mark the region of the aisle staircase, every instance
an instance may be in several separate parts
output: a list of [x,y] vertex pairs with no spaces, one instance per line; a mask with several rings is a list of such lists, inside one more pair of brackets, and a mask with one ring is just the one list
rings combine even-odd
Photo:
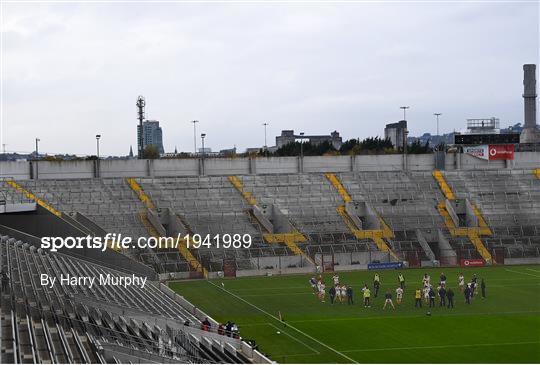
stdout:
[[[176,240],[173,248],[177,248],[182,256],[195,271],[202,273],[206,279],[208,276],[208,271],[191,252],[188,247],[188,242],[182,238],[176,238]],[[126,181],[142,203],[150,210],[156,211],[156,206],[148,195],[144,191],[135,179],[131,178],[127,178]],[[149,234],[159,240],[160,236],[158,231],[150,221],[147,216],[147,212],[139,212],[139,219]],[[158,247],[163,249],[172,248],[164,244],[163,247]]]
[[[453,237],[461,237],[466,236],[481,256],[487,263],[492,264],[495,262],[491,254],[487,249],[481,239],[481,235],[491,236],[492,232],[477,207],[471,203],[474,214],[478,221],[478,227],[457,227],[451,217],[447,210],[446,202],[438,202],[438,211],[443,218],[446,226]],[[433,176],[438,183],[442,192],[448,201],[452,201],[456,199],[454,193],[446,181],[441,171],[437,170],[433,172]]]
[[[263,233],[263,238],[268,244],[280,243],[284,244],[288,247],[290,251],[297,255],[301,255],[311,262],[313,261],[310,256],[305,253],[297,244],[301,242],[307,242],[306,237],[301,233],[297,231],[285,233],[275,233],[266,231],[268,232]],[[251,206],[257,206],[257,201],[253,194],[245,189],[240,179],[235,174],[227,177],[231,183],[239,192],[247,203]],[[264,224],[259,225],[264,228]],[[255,215],[254,219],[258,219]]]
[[20,185],[14,180],[8,180],[5,182],[19,192],[23,194],[29,199],[35,202],[42,207],[58,217],[62,217],[62,213],[56,209],[48,203],[42,199],[37,197],[31,192]]
[[[381,229],[369,230],[360,229],[356,224],[353,218],[346,211],[345,205],[342,205],[337,208],[337,212],[342,216],[344,222],[358,240],[367,239],[371,239],[376,245],[379,250],[383,252],[388,252],[393,259],[397,261],[401,261],[397,254],[390,248],[385,239],[393,238],[394,236],[393,232],[379,215],[377,215],[377,219],[379,220]],[[351,197],[336,175],[332,173],[327,173],[325,175],[329,182],[334,186],[345,203],[353,202]]]

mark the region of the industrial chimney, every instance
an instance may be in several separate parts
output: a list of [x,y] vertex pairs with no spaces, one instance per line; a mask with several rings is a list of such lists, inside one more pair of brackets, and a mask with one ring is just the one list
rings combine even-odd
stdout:
[[524,91],[523,95],[524,101],[524,128],[520,136],[520,143],[536,143],[540,142],[540,133],[537,129],[536,124],[536,64],[526,64],[523,66],[524,74]]

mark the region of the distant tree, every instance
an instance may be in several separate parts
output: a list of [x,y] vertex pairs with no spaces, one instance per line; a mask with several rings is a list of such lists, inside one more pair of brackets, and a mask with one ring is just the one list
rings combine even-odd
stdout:
[[419,142],[421,141],[416,140],[411,143],[411,144],[407,146],[407,153],[412,154],[422,154],[431,153],[432,151],[431,147],[429,147],[429,142],[426,142],[424,146]]
[[395,152],[393,146],[391,142],[388,138],[383,139],[379,137],[368,137],[354,145],[348,154],[378,154],[393,153]]
[[90,155],[92,156],[88,156],[84,159],[89,161],[92,160],[96,160],[98,159],[96,155]]
[[359,139],[351,139],[342,143],[342,145],[339,150],[341,154],[350,154],[353,149],[360,144],[360,143]]
[[155,145],[150,144],[148,145],[146,145],[143,151],[143,158],[146,159],[159,159],[160,155],[159,156],[159,152]]
[[435,151],[444,151],[446,150],[446,146],[445,142],[441,142],[432,149]]
[[275,156],[299,156],[302,151],[304,156],[321,156],[329,153],[334,154],[337,152],[331,143],[327,141],[317,144],[313,144],[309,142],[301,144],[300,142],[292,142],[285,145],[276,150],[272,155]]

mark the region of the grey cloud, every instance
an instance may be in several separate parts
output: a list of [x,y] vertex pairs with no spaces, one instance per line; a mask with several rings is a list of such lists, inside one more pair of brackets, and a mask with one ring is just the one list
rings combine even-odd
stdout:
[[102,133],[102,150],[108,154],[126,154],[130,145],[136,145],[136,96],[146,95],[148,118],[161,120],[166,150],[192,150],[192,119],[200,119],[199,129],[207,132],[209,145],[215,149],[236,145],[241,149],[263,144],[262,121],[269,121],[271,137],[287,127],[322,134],[337,129],[347,138],[381,135],[385,123],[401,118],[400,105],[410,105],[409,117],[412,134],[435,130],[432,112],[441,111],[443,131],[461,129],[467,117],[500,116],[502,123],[522,121],[521,64],[538,61],[538,4],[526,3],[438,3],[397,3],[311,4],[75,4],[25,5],[5,4],[4,124],[1,138],[10,150],[31,151],[34,135],[41,137],[42,150],[54,152],[93,153],[95,133]]

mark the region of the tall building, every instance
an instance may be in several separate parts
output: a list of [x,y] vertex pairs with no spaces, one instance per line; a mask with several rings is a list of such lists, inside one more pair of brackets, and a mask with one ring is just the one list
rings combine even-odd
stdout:
[[282,130],[281,135],[276,137],[276,147],[279,148],[283,146],[293,142],[300,138],[314,145],[317,145],[326,142],[330,142],[336,150],[339,150],[342,144],[342,137],[340,137],[339,132],[335,131],[328,135],[295,135],[293,130]]
[[[155,120],[147,120],[143,122],[142,127],[143,131],[142,136],[142,144],[143,150],[148,145],[154,145],[157,149],[160,154],[164,154],[163,142],[162,129],[159,125],[159,121]],[[140,139],[140,126],[138,126],[138,135]]]
[[534,64],[526,64],[523,66],[524,74],[524,91],[523,95],[524,103],[524,124],[520,142],[523,143],[536,143],[540,142],[540,132],[536,124],[536,65]]
[[384,130],[385,138],[388,138],[396,149],[403,147],[405,136],[407,129],[407,120],[401,120],[401,121],[394,123],[387,124]]

